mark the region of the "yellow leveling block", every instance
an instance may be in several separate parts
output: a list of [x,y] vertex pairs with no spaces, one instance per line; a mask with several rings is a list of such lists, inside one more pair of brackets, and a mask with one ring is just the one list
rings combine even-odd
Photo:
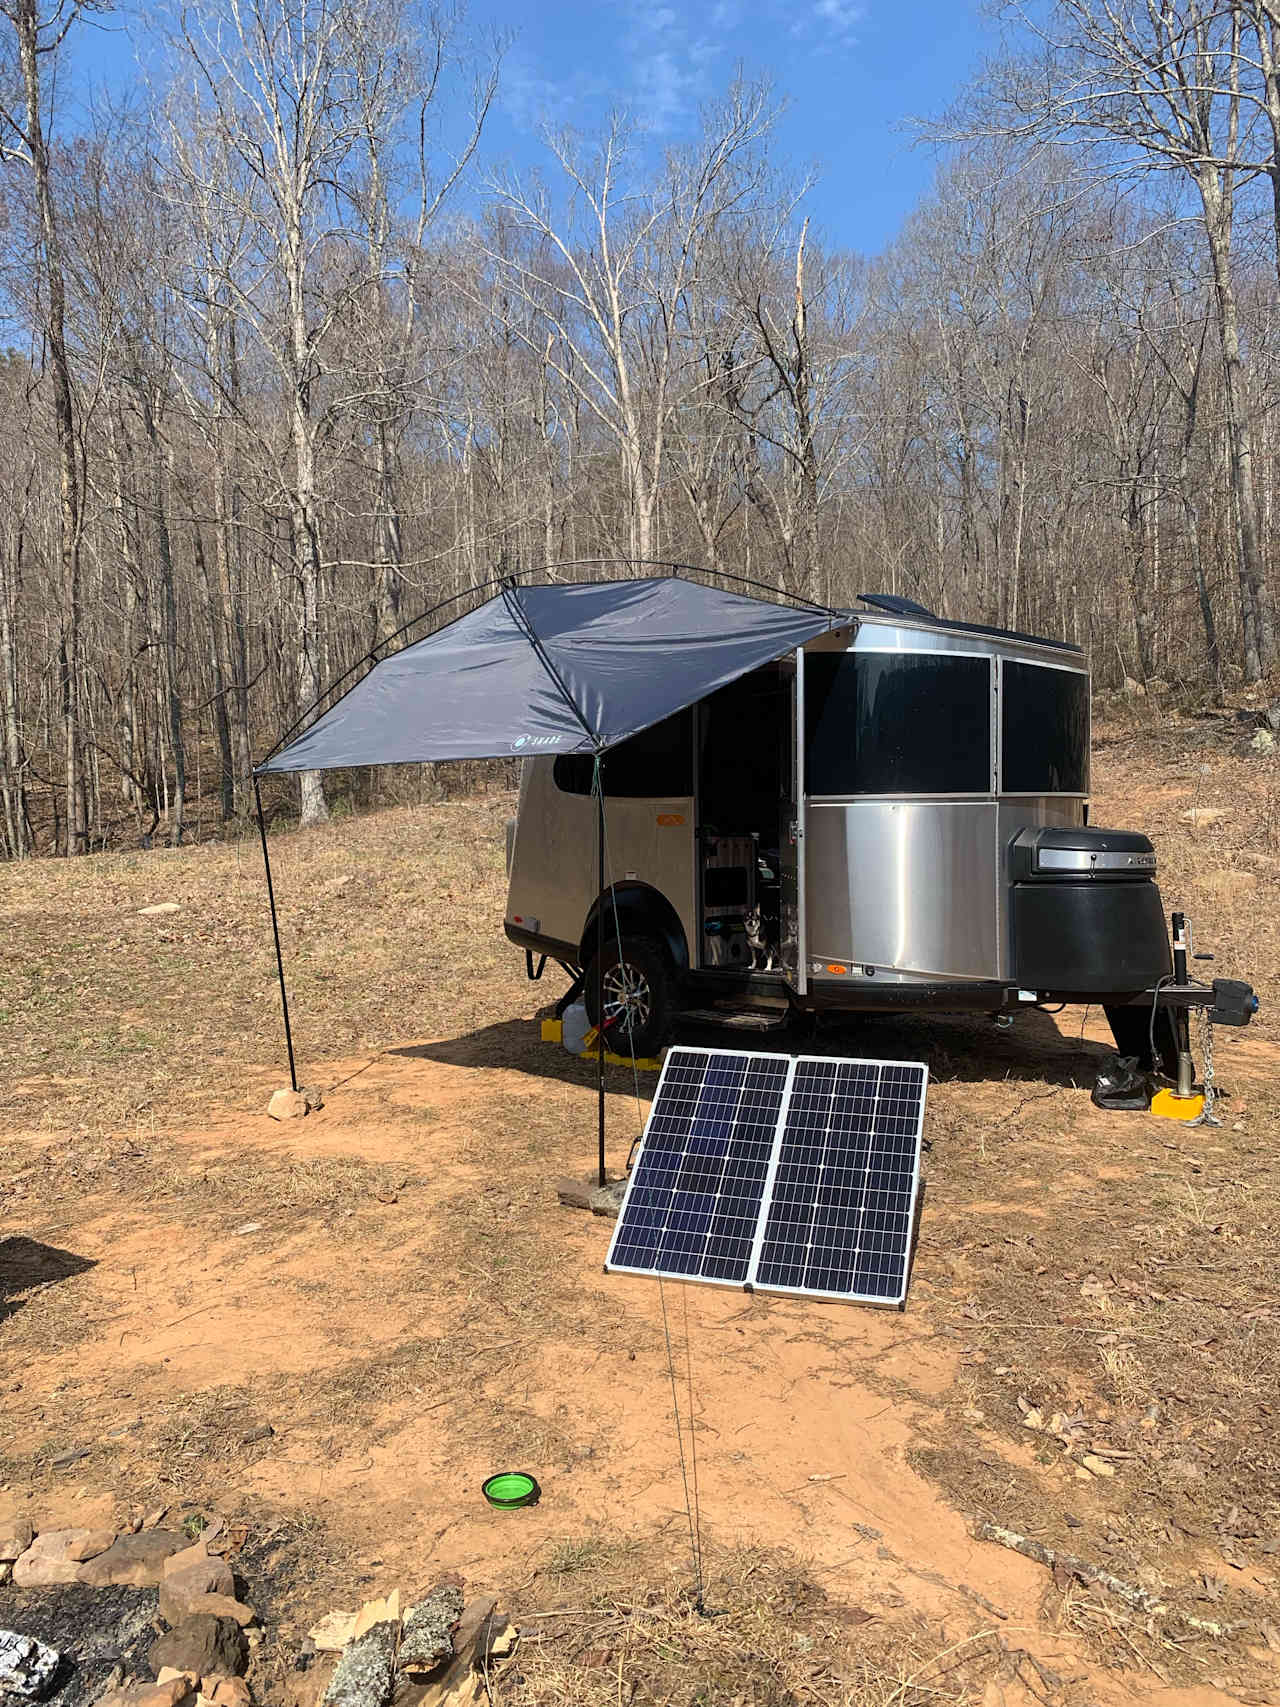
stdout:
[[1155,1093],[1150,1103],[1150,1113],[1157,1116],[1192,1122],[1202,1114],[1205,1103],[1204,1094],[1196,1093],[1189,1097],[1179,1097],[1169,1088],[1162,1088]]
[[[655,1058],[638,1058],[624,1057],[605,1051],[605,1062],[611,1065],[636,1068],[643,1071],[661,1071],[662,1061]],[[563,1022],[558,1019],[543,1019],[541,1023],[541,1038],[543,1042],[563,1043]],[[592,1029],[587,1032],[587,1045],[582,1054],[582,1058],[592,1060],[598,1059],[598,1050],[592,1046],[597,1033]]]

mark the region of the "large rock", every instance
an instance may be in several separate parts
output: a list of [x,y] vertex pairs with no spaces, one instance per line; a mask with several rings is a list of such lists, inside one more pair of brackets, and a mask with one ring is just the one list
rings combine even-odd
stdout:
[[80,1567],[79,1581],[93,1587],[119,1586],[138,1587],[157,1587],[161,1583],[165,1563],[171,1556],[188,1548],[187,1538],[180,1534],[160,1529],[152,1529],[140,1533],[119,1536],[111,1547]]
[[47,1693],[61,1662],[61,1654],[32,1637],[0,1628],[0,1699],[38,1700]]
[[281,1120],[303,1117],[309,1112],[306,1099],[301,1092],[288,1089],[280,1089],[273,1093],[268,1104],[267,1113],[272,1119]]
[[31,1547],[35,1533],[30,1522],[24,1519],[10,1519],[0,1523],[0,1562],[13,1562]]
[[96,1551],[99,1555],[109,1548],[111,1538],[104,1533],[82,1529],[47,1530],[35,1536],[31,1544],[13,1563],[13,1581],[17,1587],[43,1587],[80,1581],[83,1561]]
[[235,1581],[231,1568],[223,1558],[207,1555],[184,1564],[181,1569],[165,1572],[160,1585],[159,1608],[161,1616],[171,1625],[176,1625],[191,1617],[196,1608],[192,1604],[211,1594],[235,1597]]
[[233,1619],[216,1617],[205,1614],[184,1619],[152,1645],[148,1657],[154,1670],[167,1666],[181,1672],[195,1673],[203,1678],[241,1675],[246,1669],[248,1658],[248,1644],[243,1631]]

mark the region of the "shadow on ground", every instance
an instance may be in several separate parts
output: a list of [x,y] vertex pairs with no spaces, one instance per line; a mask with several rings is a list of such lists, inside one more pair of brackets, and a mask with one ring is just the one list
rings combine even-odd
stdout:
[[[758,1033],[685,1020],[677,1023],[671,1042],[692,1046],[789,1054],[834,1055],[926,1062],[934,1080],[976,1083],[1014,1078],[1065,1087],[1091,1084],[1102,1064],[1115,1050],[1083,1037],[1084,1010],[1067,1010],[1062,1031],[1047,1012],[1030,1011],[1017,1015],[1012,1026],[1001,1030],[987,1017],[936,1015],[823,1016],[818,1024],[801,1015],[777,1031]],[[388,1055],[467,1067],[502,1067],[561,1082],[588,1085],[595,1083],[595,1063],[571,1056],[558,1044],[541,1042],[538,1019],[504,1021],[439,1041],[390,1049]],[[609,1089],[620,1089],[632,1076],[626,1067],[607,1067]],[[641,1074],[642,1089],[657,1083],[651,1070]]]
[[21,1235],[0,1239],[0,1324],[17,1312],[26,1300],[24,1295],[38,1288],[70,1278],[96,1266],[95,1261]]

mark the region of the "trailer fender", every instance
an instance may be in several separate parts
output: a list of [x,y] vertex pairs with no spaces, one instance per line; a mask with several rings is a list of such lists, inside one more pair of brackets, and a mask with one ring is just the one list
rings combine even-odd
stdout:
[[645,936],[657,939],[664,944],[676,969],[683,972],[689,968],[689,951],[683,927],[674,906],[659,890],[641,883],[618,884],[612,894],[608,891],[591,907],[582,936],[579,953],[579,965],[586,965],[595,952],[597,937],[597,918],[600,908],[604,907],[604,937],[611,942],[621,932],[622,938]]

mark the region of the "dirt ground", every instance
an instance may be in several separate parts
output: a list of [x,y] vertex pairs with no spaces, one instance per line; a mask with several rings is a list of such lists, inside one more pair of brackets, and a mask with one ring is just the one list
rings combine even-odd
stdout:
[[[285,1081],[259,853],[253,842],[0,869],[0,1511],[52,1522],[222,1511],[250,1531],[239,1567],[268,1625],[254,1680],[267,1700],[287,1699],[293,1655],[314,1617],[398,1585],[411,1592],[448,1568],[498,1592],[525,1632],[518,1661],[493,1696],[508,1704],[1033,1701],[1062,1705],[1280,1700],[1280,1452],[1276,998],[1280,996],[1280,773],[1229,725],[1162,718],[1098,730],[1093,817],[1153,834],[1166,904],[1186,906],[1220,973],[1250,977],[1265,1005],[1248,1033],[1216,1033],[1221,1127],[1095,1111],[1087,1095],[1108,1039],[1097,1011],[1023,1015],[1009,1033],[977,1020],[875,1020],[819,1034],[818,1048],[929,1061],[927,1189],[911,1295],[901,1315],[604,1276],[610,1222],[557,1206],[555,1177],[589,1170],[595,1147],[593,1069],[540,1042],[535,1017],[563,983],[532,984],[501,933],[504,797],[392,811],[274,838],[302,1082],[324,1089],[324,1110],[291,1124],[265,1118],[267,1095]],[[690,1538],[672,1410],[668,1336],[683,1416],[693,1405],[708,1620],[693,1609]],[[1160,1602],[1155,1613],[973,1534],[984,1520],[1105,1570]],[[620,1171],[644,1117],[628,1072],[610,1072],[609,1161]],[[532,1469],[544,1492],[535,1509],[499,1514],[479,1497],[483,1476],[502,1466]],[[1193,804],[1227,811],[1212,828],[1182,821]]]

